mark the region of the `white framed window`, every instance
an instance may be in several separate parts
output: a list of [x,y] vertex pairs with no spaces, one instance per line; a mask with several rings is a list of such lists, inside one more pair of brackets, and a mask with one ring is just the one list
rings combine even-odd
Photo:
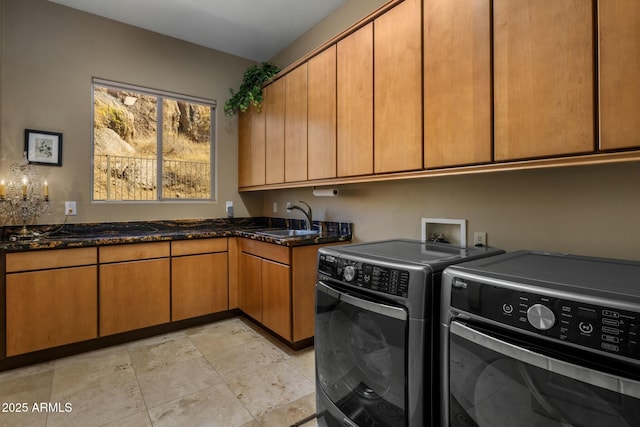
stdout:
[[214,157],[215,149],[214,132],[216,101],[178,94],[94,78],[92,82],[93,161],[92,192],[94,201],[163,201],[189,200],[214,200]]

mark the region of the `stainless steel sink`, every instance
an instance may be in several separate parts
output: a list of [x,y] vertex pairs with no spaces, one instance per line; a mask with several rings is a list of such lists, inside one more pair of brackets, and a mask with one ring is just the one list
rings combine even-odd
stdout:
[[272,237],[279,238],[300,238],[313,237],[319,235],[319,232],[314,230],[285,229],[276,229],[272,230],[268,230],[256,231],[256,234]]

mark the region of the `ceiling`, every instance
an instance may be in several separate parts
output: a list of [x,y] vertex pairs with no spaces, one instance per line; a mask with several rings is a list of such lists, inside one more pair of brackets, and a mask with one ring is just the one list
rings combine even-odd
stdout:
[[211,48],[256,61],[267,61],[343,4],[346,0],[152,0],[110,0],[106,1],[86,0],[48,0],[59,4]]

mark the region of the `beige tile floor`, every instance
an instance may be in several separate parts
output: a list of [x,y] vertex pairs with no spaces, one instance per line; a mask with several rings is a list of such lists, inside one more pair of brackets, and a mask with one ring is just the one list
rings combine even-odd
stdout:
[[[241,316],[211,324],[0,373],[0,426],[20,427],[91,426],[135,427],[160,426],[287,427],[315,412],[314,355],[312,347],[294,352]],[[316,421],[312,420],[303,427],[317,427]]]

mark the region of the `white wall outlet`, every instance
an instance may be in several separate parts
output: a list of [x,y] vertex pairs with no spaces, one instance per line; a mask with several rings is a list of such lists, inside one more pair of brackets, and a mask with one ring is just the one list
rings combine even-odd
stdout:
[[78,215],[77,214],[76,205],[76,201],[65,201],[65,215],[72,216]]
[[273,202],[273,209],[272,207],[273,213],[277,213],[278,209],[278,205],[277,202]]
[[487,233],[485,232],[474,232],[474,243],[473,241],[474,246],[483,247],[487,245]]
[[234,216],[233,201],[226,201],[226,212],[228,217],[231,218]]

